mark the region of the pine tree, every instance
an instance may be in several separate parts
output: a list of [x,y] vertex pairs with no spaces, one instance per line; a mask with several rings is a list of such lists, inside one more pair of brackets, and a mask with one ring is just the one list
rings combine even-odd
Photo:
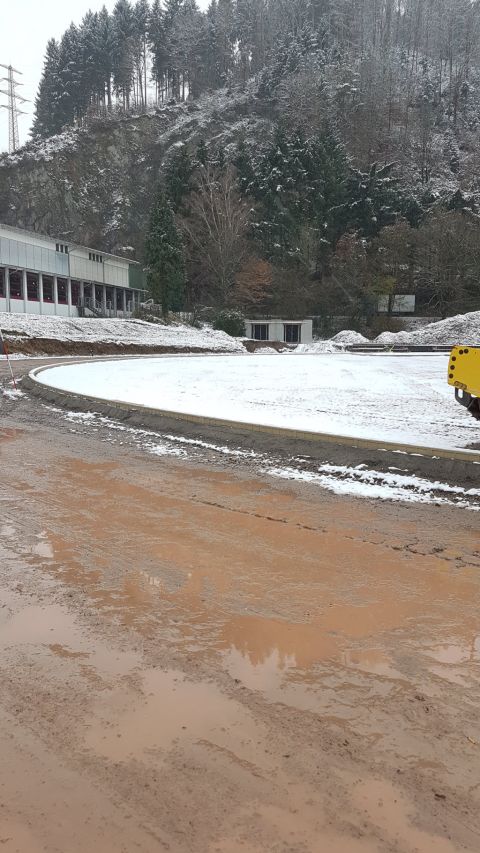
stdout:
[[137,91],[137,101],[145,107],[147,100],[147,94],[148,32],[150,13],[149,6],[147,0],[137,0],[133,12],[133,44]]
[[150,13],[148,28],[149,49],[152,57],[152,76],[156,86],[157,101],[164,99],[164,83],[167,67],[166,37],[164,16],[161,7],[160,0],[154,0]]
[[59,85],[59,46],[55,39],[51,39],[47,45],[42,76],[35,103],[35,113],[31,136],[45,138],[61,131],[62,123],[58,107]]
[[164,186],[166,195],[170,202],[174,212],[185,214],[184,203],[185,199],[193,189],[192,177],[195,169],[195,165],[193,161],[187,146],[184,145],[176,151],[173,157],[165,166],[164,175]]
[[112,78],[114,61],[115,45],[115,37],[113,21],[104,5],[98,15],[98,27],[96,35],[96,63],[98,76],[97,85],[100,96],[100,101],[107,104],[110,109],[112,105]]
[[97,36],[99,25],[99,17],[97,13],[92,13],[90,10],[84,17],[79,29],[79,39],[81,58],[80,80],[79,83],[81,103],[80,109],[82,115],[85,111],[91,103],[98,105],[101,94],[99,83],[98,54]]
[[115,90],[120,97],[124,108],[129,109],[134,75],[134,25],[133,10],[129,0],[117,0],[112,16],[113,24],[115,47],[113,61],[113,78]]
[[178,311],[182,309],[186,282],[184,250],[181,236],[176,226],[173,210],[169,201],[164,193],[160,192],[153,207],[148,234],[146,238],[145,249],[149,289],[154,299],[161,304],[165,316],[171,311]]
[[82,47],[78,28],[72,23],[62,37],[59,48],[58,95],[57,100],[61,125],[73,125],[85,112],[85,100],[82,79]]

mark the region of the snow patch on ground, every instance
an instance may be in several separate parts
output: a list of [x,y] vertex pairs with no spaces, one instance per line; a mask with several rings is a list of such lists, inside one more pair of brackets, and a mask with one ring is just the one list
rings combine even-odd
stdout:
[[296,353],[316,353],[333,352],[344,349],[346,347],[371,343],[368,339],[356,331],[348,330],[340,332],[330,339],[322,341],[318,341],[308,344],[300,345],[293,351]]
[[452,317],[423,327],[415,331],[409,332],[403,331],[396,333],[384,332],[375,339],[375,343],[390,345],[395,344],[406,345],[438,345],[453,346],[457,344],[474,346],[480,344],[480,311],[477,311]]
[[3,397],[12,400],[18,399],[24,396],[24,392],[19,389],[10,388],[6,387],[2,387],[2,393]]
[[46,406],[47,409],[61,415],[69,422],[79,424],[88,423],[94,426],[104,426],[112,430],[127,433],[140,441],[143,449],[155,455],[169,455],[186,457],[188,453],[188,448],[211,451],[219,454],[237,458],[250,459],[262,458],[263,455],[255,452],[232,448],[225,445],[219,445],[209,442],[177,435],[157,433],[153,431],[125,426],[119,422],[95,412],[64,412],[56,407]]
[[162,410],[233,421],[399,443],[429,447],[464,448],[479,442],[478,425],[456,402],[447,381],[448,356],[444,354],[409,355],[335,353],[321,358],[308,353],[301,358],[276,359],[253,355],[240,358],[233,356],[215,356],[129,359],[83,363],[50,368],[37,374],[37,380],[60,390]]
[[139,449],[159,457],[189,458],[194,450],[203,451],[212,451],[217,454],[255,462],[258,474],[265,474],[282,479],[313,484],[339,495],[375,500],[401,501],[408,503],[423,503],[453,506],[474,511],[480,511],[480,489],[465,489],[403,473],[399,468],[391,468],[386,473],[369,469],[364,464],[356,467],[333,465],[326,462],[313,471],[302,468],[302,457],[292,460],[296,465],[285,466],[264,454],[225,446],[177,435],[156,433],[152,431],[129,427],[94,412],[66,412],[55,407],[46,406],[72,424],[88,423],[93,429],[102,426],[121,433],[129,433]]
[[50,339],[66,342],[104,343],[109,344],[188,348],[209,351],[234,352],[246,352],[241,342],[223,332],[214,330],[210,326],[198,329],[191,326],[176,324],[154,324],[139,320],[114,319],[68,318],[53,316],[27,315],[0,312],[0,329],[8,335],[13,333],[17,339]]
[[[460,344],[474,346],[480,346],[480,311],[455,316],[444,320],[419,326],[412,331],[386,332],[381,334],[372,341],[357,332],[350,330],[341,331],[332,338],[298,346],[294,353],[322,353],[335,352],[353,346],[359,346],[372,343],[387,346],[452,346]],[[418,324],[420,318],[415,318]]]
[[388,472],[380,472],[368,469],[364,466],[353,467],[324,464],[315,472],[292,467],[276,467],[263,469],[265,473],[282,479],[300,481],[316,484],[339,495],[347,495],[366,498],[415,503],[430,503],[455,506],[480,512],[480,489],[466,489],[410,475],[405,475],[392,470]]

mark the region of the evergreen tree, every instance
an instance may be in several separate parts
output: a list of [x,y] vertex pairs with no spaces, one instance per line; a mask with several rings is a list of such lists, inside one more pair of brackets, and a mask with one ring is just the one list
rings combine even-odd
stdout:
[[112,14],[115,46],[113,61],[113,78],[115,90],[120,97],[124,108],[129,108],[134,75],[134,21],[133,10],[129,0],[117,0]]
[[146,238],[145,249],[149,289],[154,299],[161,304],[164,315],[171,311],[179,311],[183,306],[183,301],[186,282],[184,251],[182,239],[176,226],[172,206],[165,193],[159,192],[151,214],[149,230]]
[[147,75],[148,53],[148,33],[150,14],[149,4],[147,0],[137,0],[133,12],[133,47],[136,77],[137,95],[136,100],[145,107],[147,100]]
[[168,198],[175,213],[180,213],[185,214],[184,201],[193,188],[192,176],[195,170],[195,165],[189,152],[187,146],[184,145],[176,151],[173,157],[165,167],[164,187],[167,198]]
[[100,101],[107,104],[109,108],[112,106],[112,78],[114,61],[115,45],[115,37],[113,23],[112,19],[104,5],[98,15],[98,26],[96,36],[96,62],[98,74],[97,86],[100,96]]
[[299,261],[305,253],[308,244],[309,266],[315,270],[324,252],[325,244],[333,244],[338,231],[338,211],[345,199],[345,185],[348,174],[346,152],[330,133],[305,139],[301,132],[289,134],[279,128],[273,143],[260,155],[249,155],[244,146],[240,150],[236,162],[243,192],[253,197],[257,204],[253,230],[268,259],[274,259],[283,264]]
[[82,47],[78,28],[72,23],[62,37],[59,49],[58,90],[57,100],[60,120],[62,125],[73,125],[85,112],[85,95],[82,83]]
[[58,104],[59,86],[59,46],[55,39],[51,39],[47,45],[42,76],[35,102],[35,116],[31,136],[44,138],[60,132],[62,125]]
[[160,0],[154,0],[150,13],[148,28],[149,47],[152,60],[152,77],[155,82],[157,99],[163,100],[164,94],[164,81],[167,69],[167,57],[166,42],[165,23]]

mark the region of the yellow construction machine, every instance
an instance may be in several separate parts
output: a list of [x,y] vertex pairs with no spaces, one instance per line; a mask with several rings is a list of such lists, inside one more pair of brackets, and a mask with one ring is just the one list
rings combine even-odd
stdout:
[[449,359],[448,381],[455,389],[455,396],[457,401],[468,410],[473,417],[480,421],[480,348],[465,346],[458,346],[453,348]]

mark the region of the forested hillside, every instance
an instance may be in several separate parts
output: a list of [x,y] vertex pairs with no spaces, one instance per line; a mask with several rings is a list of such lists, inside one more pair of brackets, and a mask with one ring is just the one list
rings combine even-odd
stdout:
[[148,264],[152,291],[169,307],[206,303],[258,310],[347,314],[360,325],[373,319],[378,294],[415,293],[420,309],[442,314],[480,307],[480,238],[478,165],[480,160],[480,3],[461,0],[214,0],[203,14],[193,0],[118,1],[111,15],[103,8],[70,27],[59,42],[49,42],[37,100],[32,143],[14,156],[0,158],[0,219],[77,238],[115,250],[133,251]]

